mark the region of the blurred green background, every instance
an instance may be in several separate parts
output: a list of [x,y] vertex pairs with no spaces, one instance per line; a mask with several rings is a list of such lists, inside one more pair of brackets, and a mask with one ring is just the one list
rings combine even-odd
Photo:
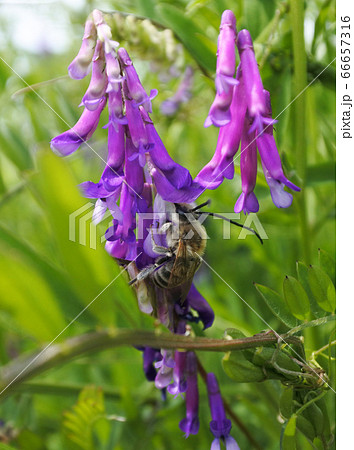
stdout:
[[[215,52],[221,13],[232,8],[237,18],[237,27],[249,29],[253,37],[264,86],[271,94],[274,118],[279,115],[275,135],[286,174],[303,189],[288,210],[277,209],[273,204],[262,171],[258,175],[256,193],[260,202],[258,217],[268,236],[262,247],[256,238],[238,239],[239,229],[231,229],[231,239],[221,241],[223,226],[220,220],[207,221],[208,241],[206,260],[230,286],[225,284],[204,265],[196,275],[196,284],[216,312],[215,324],[205,335],[221,339],[226,328],[237,328],[249,336],[271,327],[281,333],[285,328],[268,308],[252,283],[267,285],[281,294],[284,275],[296,276],[296,261],[318,264],[318,248],[335,258],[335,70],[332,64],[315,80],[298,101],[290,102],[300,91],[302,70],[307,85],[335,58],[335,1],[306,1],[304,24],[305,50],[300,56],[305,63],[297,74],[294,56],[302,39],[291,32],[296,29],[289,5],[302,3],[272,0],[212,1],[203,0],[185,1],[132,0],[128,1],[33,2],[0,5],[1,28],[0,95],[0,361],[3,366],[23,353],[36,350],[50,341],[115,278],[119,269],[106,253],[101,239],[109,221],[99,224],[95,248],[89,248],[90,221],[86,221],[87,245],[69,240],[69,215],[87,204],[88,200],[80,197],[77,184],[87,180],[98,181],[105,163],[86,146],[68,158],[62,159],[50,153],[49,140],[75,123],[80,115],[79,104],[90,79],[75,81],[65,76],[67,67],[79,49],[86,17],[94,8],[124,13],[112,19],[117,37],[129,52],[147,91],[157,87],[159,94],[153,103],[152,119],[166,147],[175,160],[188,168],[194,177],[213,154],[217,139],[217,129],[203,127],[214,93]],[[205,449],[210,447],[209,415],[205,388],[201,382],[200,433],[185,440],[177,425],[184,416],[184,400],[170,398],[164,403],[158,390],[144,378],[140,351],[130,348],[119,348],[78,358],[65,365],[59,364],[31,381],[7,390],[0,396],[1,448],[38,449]],[[277,449],[282,426],[279,413],[280,382],[236,384],[222,371],[221,354],[202,353],[200,357],[206,370],[213,370],[218,376],[223,394],[262,449]],[[58,338],[58,342],[85,332],[110,327],[150,327],[139,312],[133,295],[127,287],[125,276],[121,276]],[[173,47],[180,57],[175,65],[181,75],[167,79],[171,61],[165,51],[140,30],[141,17],[149,17],[160,31],[169,26],[175,33]],[[241,189],[238,158],[234,181],[227,180],[215,191],[205,192],[199,201],[212,200],[210,211],[230,214]],[[159,110],[160,103],[174,94],[187,64],[194,69],[193,95],[173,117],[165,117]],[[67,413],[78,400],[79,393],[87,385],[101,386],[104,396],[105,414],[97,391],[88,391],[96,406],[87,409],[74,429]],[[328,324],[305,333],[305,347],[308,355],[327,344],[334,325]],[[99,126],[89,145],[104,159],[106,155],[107,131]],[[244,435],[234,424],[232,433],[242,449],[253,448]],[[334,420],[334,394],[330,391],[326,397],[333,428]],[[312,448],[309,443],[300,436],[297,448]],[[127,18],[125,13],[135,13],[136,19]],[[27,83],[35,88],[21,91]]]

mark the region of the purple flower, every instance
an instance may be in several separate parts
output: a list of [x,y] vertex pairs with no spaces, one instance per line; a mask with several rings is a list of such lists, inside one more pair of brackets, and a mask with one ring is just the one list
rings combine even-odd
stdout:
[[124,183],[122,187],[119,206],[122,213],[122,220],[113,220],[113,226],[106,231],[106,241],[107,239],[106,249],[113,257],[131,260],[137,257],[137,244],[134,231],[136,226],[136,220],[135,216],[137,211],[137,201],[134,193],[127,184]]
[[[128,122],[126,116],[124,116],[123,107],[123,101],[122,94],[120,86],[117,91],[111,90],[108,94],[108,104],[109,120],[109,124],[103,128],[108,128],[110,124],[114,124],[113,125],[118,133],[119,129],[119,125],[126,125]],[[123,131],[124,133],[124,128]]]
[[117,205],[117,201],[120,195],[122,186],[124,179],[123,167],[125,155],[125,151],[124,128],[121,126],[118,133],[111,122],[108,127],[108,151],[107,164],[98,183],[94,183],[90,181],[82,183],[79,186],[82,191],[84,196],[88,198],[98,199],[95,208],[93,215],[93,221],[96,225],[103,219],[107,208],[111,211],[112,217],[120,223],[123,219],[121,210]]
[[173,370],[175,363],[173,352],[172,350],[161,350],[162,359],[156,363],[155,362],[155,367],[159,369],[156,376],[155,381],[155,385],[158,389],[162,389],[168,386],[172,380]]
[[272,119],[266,117],[266,100],[264,95],[263,86],[254,52],[252,39],[248,30],[241,30],[238,35],[237,44],[240,56],[242,72],[243,72],[244,86],[246,93],[246,97],[248,112],[250,116],[253,120],[253,124],[249,131],[258,130],[259,133],[262,132],[264,125],[268,125],[274,122]]
[[215,315],[212,309],[208,303],[205,299],[199,292],[193,283],[187,296],[186,301],[190,307],[197,311],[199,317],[203,323],[205,329],[211,327],[214,321]]
[[234,211],[237,213],[244,211],[245,213],[256,212],[259,210],[259,204],[254,192],[253,192],[256,184],[257,172],[257,149],[255,136],[255,132],[250,132],[249,125],[250,125],[249,118],[246,118],[242,135],[240,161],[241,174],[242,188],[242,192],[235,205]]
[[181,104],[186,102],[190,99],[192,94],[191,91],[193,80],[193,76],[194,72],[191,66],[187,66],[184,73],[183,78],[175,94],[161,103],[160,108],[161,113],[167,116],[172,116],[176,113],[179,108]]
[[101,100],[105,96],[107,85],[107,76],[105,70],[105,57],[103,49],[103,45],[101,41],[97,41],[95,52],[93,59],[91,80],[88,88],[82,100],[82,104],[89,110],[95,110],[98,106]]
[[236,77],[239,83],[233,90],[233,95],[230,108],[231,114],[231,121],[226,125],[220,128],[217,146],[213,157],[209,163],[200,171],[195,180],[206,189],[216,189],[222,182],[225,178],[232,179],[234,175],[234,166],[233,159],[238,150],[241,138],[246,111],[247,107],[244,88],[244,84],[240,67]]
[[108,81],[108,85],[107,92],[120,90],[120,86],[122,79],[119,63],[115,52],[110,52],[105,54],[106,64],[106,69]]
[[217,93],[204,125],[206,128],[212,124],[219,127],[228,124],[231,119],[230,107],[233,95],[233,87],[238,84],[238,80],[234,78],[236,66],[235,57],[236,25],[236,20],[232,11],[226,10],[223,14],[221,19],[220,32],[218,42],[217,63],[215,84]]
[[197,360],[196,356],[194,352],[187,352],[186,361],[186,379],[187,383],[186,396],[186,417],[180,421],[179,426],[181,430],[185,433],[185,437],[187,437],[191,434],[197,434],[199,430],[199,419],[198,415],[199,401],[198,385],[197,374]]
[[285,185],[271,176],[269,172],[262,161],[262,165],[266,181],[270,189],[271,196],[274,204],[279,208],[285,208],[289,207],[292,203],[292,199],[293,199],[292,195],[284,190]]
[[211,450],[220,450],[220,441],[222,441],[226,447],[226,450],[240,450],[235,440],[229,435],[231,430],[231,422],[226,416],[222,398],[220,392],[218,383],[214,373],[207,373],[207,386],[209,403],[212,419],[210,423],[210,429],[215,438],[211,446]]
[[100,115],[106,104],[106,99],[104,96],[100,101],[96,110],[92,111],[85,108],[78,122],[69,130],[57,136],[51,140],[51,147],[53,151],[61,156],[68,156],[79,148],[81,144],[90,138],[96,129],[100,118]]
[[111,39],[112,35],[111,30],[107,23],[104,20],[102,12],[96,9],[92,13],[93,18],[97,31],[97,35],[98,39],[104,43],[105,54],[110,53],[114,51],[119,45],[119,43]]
[[135,103],[135,107],[143,105],[147,112],[152,112],[152,108],[151,101],[157,94],[157,89],[151,90],[149,97],[147,94],[141,83],[137,73],[129,56],[127,52],[123,47],[118,50],[118,55],[122,65],[123,70],[125,71],[126,79],[129,91],[131,96]]
[[175,363],[173,370],[173,383],[167,386],[167,391],[176,397],[179,395],[182,395],[182,393],[186,392],[187,386],[187,382],[185,378],[185,371],[186,359],[187,353],[183,351],[176,351],[174,359]]
[[154,363],[161,360],[162,356],[159,350],[149,347],[145,347],[143,351],[143,369],[146,377],[148,381],[154,381],[157,373],[155,367]]
[[146,158],[147,167],[156,187],[157,191],[164,200],[174,203],[191,203],[202,193],[203,189],[198,183],[194,182],[188,170],[182,166],[178,164],[170,157],[149,116],[143,107],[139,107],[139,111],[144,122],[147,135],[148,146],[146,150],[143,149],[144,155],[148,149],[149,151]]
[[85,29],[81,47],[78,54],[71,63],[68,68],[68,72],[70,77],[74,79],[81,79],[85,77],[89,72],[92,58],[93,58],[97,35],[95,26],[92,20],[87,20],[85,25]]
[[139,155],[137,159],[135,156],[137,155],[137,150],[133,143],[131,139],[127,135],[126,140],[126,157],[125,166],[126,182],[134,192],[135,194],[139,195],[142,193],[144,185],[144,174],[142,166],[145,164],[140,165]]
[[[264,172],[266,176],[267,183],[268,183],[272,192],[274,186],[282,186],[282,190],[286,186],[295,191],[300,191],[300,188],[288,180],[285,176],[283,172],[281,161],[273,134],[273,125],[268,125],[262,133],[256,133],[257,139],[257,145],[261,158]],[[271,118],[272,113],[270,95],[268,91],[264,90],[264,94],[266,102],[266,116]],[[272,194],[273,201],[277,207],[288,207],[286,206],[278,206],[289,202],[275,202]],[[291,193],[287,196],[283,195],[283,198],[290,196],[292,199]],[[290,202],[288,206],[292,203]]]

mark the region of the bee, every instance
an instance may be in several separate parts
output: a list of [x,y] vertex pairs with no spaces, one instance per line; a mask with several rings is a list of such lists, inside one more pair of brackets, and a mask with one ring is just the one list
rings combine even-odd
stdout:
[[188,293],[190,287],[194,276],[203,261],[202,257],[205,251],[207,238],[206,230],[199,219],[202,214],[218,217],[228,221],[233,224],[253,232],[260,240],[263,243],[258,233],[253,230],[216,213],[206,212],[201,212],[200,209],[211,202],[208,201],[193,208],[190,204],[178,203],[170,204],[172,208],[166,215],[166,220],[157,231],[157,234],[165,234],[166,246],[157,245],[153,231],[151,229],[152,248],[154,252],[159,255],[154,263],[141,270],[135,278],[130,281],[130,285],[147,278],[151,277],[155,285],[164,289],[172,289],[183,285],[183,290]]
[[206,247],[207,234],[205,228],[198,220],[199,215],[194,208],[187,204],[174,204],[175,208],[175,212],[167,214],[166,221],[156,232],[165,235],[166,246],[157,245],[153,231],[151,229],[152,248],[154,252],[159,255],[154,264],[146,267],[129,283],[131,285],[150,276],[156,286],[166,289],[172,289],[185,284],[190,285],[195,274],[202,262],[202,257]]

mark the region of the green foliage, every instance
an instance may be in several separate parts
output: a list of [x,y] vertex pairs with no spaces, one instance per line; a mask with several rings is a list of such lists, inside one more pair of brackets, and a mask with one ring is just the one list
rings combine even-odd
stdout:
[[[215,53],[221,12],[229,7],[236,13],[238,29],[248,28],[252,34],[265,88],[271,92],[273,117],[277,117],[275,136],[286,174],[303,188],[291,207],[283,211],[274,207],[262,172],[258,174],[256,193],[260,201],[259,219],[268,236],[262,247],[252,236],[238,240],[238,229],[231,230],[231,240],[222,240],[222,221],[208,219],[206,224],[209,237],[205,259],[227,283],[203,266],[198,273],[196,283],[215,311],[215,325],[205,332],[198,323],[194,328],[198,334],[213,338],[235,339],[260,333],[264,328],[303,338],[303,345],[272,344],[225,354],[199,351],[198,356],[205,369],[217,373],[223,395],[261,449],[267,449],[326,449],[334,449],[335,373],[334,289],[335,285],[335,82],[334,66],[327,69],[306,91],[304,112],[305,126],[298,130],[294,105],[287,106],[298,93],[294,88],[293,22],[288,2],[252,0],[238,2],[222,1],[119,0],[105,3],[105,10],[120,10],[111,20],[115,35],[131,54],[146,90],[157,88],[160,92],[153,104],[153,120],[166,147],[175,160],[189,168],[194,177],[214,153],[218,130],[202,126],[214,96]],[[97,227],[94,243],[91,222],[82,218],[94,208],[80,195],[77,185],[86,180],[98,181],[103,163],[87,146],[65,160],[51,154],[48,143],[53,136],[73,125],[80,115],[79,104],[89,81],[64,78],[34,87],[43,100],[28,89],[13,95],[26,85],[2,62],[0,66],[0,275],[0,363],[5,367],[23,353],[35,351],[57,337],[57,342],[101,328],[153,329],[153,322],[140,313],[126,277],[106,253],[101,239],[109,220]],[[210,447],[209,415],[205,390],[200,379],[200,433],[185,440],[177,425],[186,413],[182,399],[161,401],[160,393],[144,379],[140,352],[133,348],[118,348],[79,356],[65,365],[59,360],[51,370],[0,395],[0,415],[9,439],[0,444],[0,449],[125,449],[202,449]],[[80,8],[65,6],[45,12],[50,27],[58,30],[57,18],[65,16],[68,47],[60,53],[36,48],[32,53],[12,41],[14,25],[5,15],[2,21],[4,40],[2,56],[30,85],[61,77],[80,46],[85,18],[92,8],[92,1]],[[314,35],[306,34],[305,81],[311,82],[335,57],[334,29],[335,1],[306,1],[305,19],[314,28]],[[172,63],[182,73],[188,63],[195,72],[192,98],[171,117],[164,117],[159,110],[160,103],[174,94],[181,78],[166,77]],[[230,213],[240,190],[239,161],[236,157],[235,180],[226,180],[217,190],[204,193],[200,201],[212,199],[210,211]],[[101,129],[108,117],[104,117],[89,145],[105,160],[107,131]],[[77,234],[70,240],[69,215],[79,210],[86,236],[85,243]],[[232,434],[243,449],[252,447],[248,437],[234,424]],[[303,150],[307,157],[300,161],[296,152],[301,131],[304,135]],[[307,165],[301,175],[299,163]]]
[[256,288],[272,312],[286,325],[290,328],[294,328],[297,324],[297,320],[291,314],[290,310],[282,297],[276,292],[268,287],[257,284],[254,284]]
[[63,428],[64,436],[75,445],[75,448],[79,448],[83,450],[92,450],[103,447],[108,444],[110,429],[111,428],[109,422],[113,420],[124,421],[124,418],[115,416],[108,416],[105,411],[104,399],[102,390],[93,386],[88,386],[80,392],[77,403],[68,411],[64,412]]

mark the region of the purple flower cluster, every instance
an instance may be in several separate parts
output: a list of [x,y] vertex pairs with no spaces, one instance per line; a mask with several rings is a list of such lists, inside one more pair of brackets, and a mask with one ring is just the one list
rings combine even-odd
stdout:
[[[174,207],[172,203],[192,203],[201,193],[204,188],[193,180],[188,170],[178,164],[170,157],[159,136],[149,115],[152,111],[151,101],[158,93],[154,89],[148,95],[143,87],[127,51],[112,39],[111,31],[100,11],[94,10],[91,19],[87,21],[81,49],[69,67],[69,74],[72,78],[81,79],[91,71],[91,80],[80,105],[85,108],[78,122],[69,130],[51,140],[52,150],[63,156],[70,155],[91,137],[97,128],[102,111],[108,104],[108,152],[106,165],[98,182],[87,181],[79,185],[85,197],[97,200],[92,220],[98,224],[109,209],[114,223],[106,232],[106,250],[119,261],[135,261],[127,268],[132,279],[145,268],[155,263],[157,256],[153,251],[152,238],[165,246],[164,236],[157,232],[166,222],[169,210]],[[197,433],[199,428],[197,362],[195,352],[175,351],[145,347],[143,351],[143,368],[147,379],[154,382],[157,388],[174,396],[186,396],[186,416],[179,424],[186,436]],[[213,310],[191,281],[171,289],[157,287],[149,278],[135,284],[139,306],[142,312],[153,315],[173,333],[190,334],[189,322],[202,322],[205,329],[211,326],[214,320]],[[192,71],[188,69],[181,87],[172,102],[174,108],[187,99]],[[213,421],[215,408],[211,406]]]
[[135,237],[136,214],[151,212],[152,199],[156,192],[167,202],[192,203],[204,189],[194,182],[188,170],[178,164],[170,157],[159,136],[149,115],[152,111],[151,101],[157,94],[157,90],[152,90],[148,95],[142,85],[132,62],[126,50],[113,40],[109,26],[105,22],[101,11],[95,10],[92,15],[93,19],[87,21],[81,49],[69,67],[69,76],[79,79],[88,74],[91,66],[91,81],[81,103],[84,109],[78,122],[69,130],[52,139],[51,148],[57,153],[63,156],[70,155],[92,136],[97,127],[103,109],[108,103],[108,154],[106,166],[98,183],[89,181],[81,184],[81,189],[86,197],[97,200],[93,219],[97,224],[103,217],[108,208],[113,218],[113,226],[107,230],[107,249],[113,257],[132,260],[136,257],[139,244]]
[[[188,170],[174,161],[168,153],[149,115],[152,111],[152,99],[158,94],[155,88],[148,94],[142,85],[128,52],[112,39],[111,30],[100,11],[95,10],[87,21],[80,51],[68,68],[70,77],[82,80],[91,70],[91,80],[80,105],[83,111],[77,123],[70,129],[52,139],[51,148],[61,156],[70,155],[90,139],[97,127],[103,110],[108,107],[107,142],[108,151],[106,165],[98,182],[87,181],[79,185],[85,197],[96,200],[93,221],[99,224],[108,209],[114,221],[106,232],[106,250],[121,263],[133,262],[127,269],[131,279],[155,265],[161,255],[154,252],[157,246],[166,247],[166,238],[160,231],[168,222],[168,213],[179,203],[191,203],[207,189],[216,189],[225,178],[233,179],[234,171],[233,159],[241,142],[241,169],[242,193],[236,203],[234,211],[255,212],[260,208],[254,192],[257,175],[257,148],[260,155],[262,166],[274,203],[279,207],[289,207],[293,196],[284,190],[284,186],[296,191],[300,189],[285,177],[273,135],[273,124],[269,93],[263,89],[249,31],[243,30],[237,34],[235,17],[231,11],[225,11],[222,16],[218,46],[216,77],[216,95],[204,126],[214,125],[220,127],[218,142],[213,158],[199,173],[194,181]],[[190,279],[174,288],[160,288],[149,276],[134,283],[140,310],[155,317],[173,333],[187,336],[191,331],[190,323],[201,321],[205,329],[213,324],[215,313]],[[147,379],[154,382],[157,388],[172,395],[186,397],[186,415],[179,425],[185,436],[199,431],[198,406],[198,364],[195,352],[144,347],[143,352],[143,368]],[[215,374],[209,373],[206,379],[212,420],[209,427],[215,438],[210,449],[218,450],[222,441],[227,450],[236,450],[240,447],[230,435],[231,422],[227,419]],[[175,95],[160,106],[165,115],[173,115],[181,104],[190,97],[193,70],[187,67],[184,78]],[[235,43],[241,57],[235,78],[236,64]]]
[[[241,30],[238,34],[236,28],[236,20],[232,11],[226,10],[222,15],[218,45],[216,77],[216,96],[205,122],[205,126],[214,125],[220,128],[218,140],[214,156],[206,166],[200,171],[195,180],[206,189],[216,189],[225,178],[232,179],[234,175],[234,159],[241,141],[240,166],[241,170],[242,192],[235,205],[234,209],[236,213],[243,211],[247,213],[259,211],[259,204],[254,192],[257,175],[257,147],[259,152],[264,173],[269,186],[274,204],[280,208],[285,208],[290,206],[292,202],[292,195],[284,190],[284,185],[295,191],[301,190],[286,178],[283,172],[281,162],[273,135],[273,125],[270,96],[263,86],[254,52],[252,40],[250,34],[247,30]],[[235,52],[235,43],[238,50],[240,61],[235,78],[236,65]]]

